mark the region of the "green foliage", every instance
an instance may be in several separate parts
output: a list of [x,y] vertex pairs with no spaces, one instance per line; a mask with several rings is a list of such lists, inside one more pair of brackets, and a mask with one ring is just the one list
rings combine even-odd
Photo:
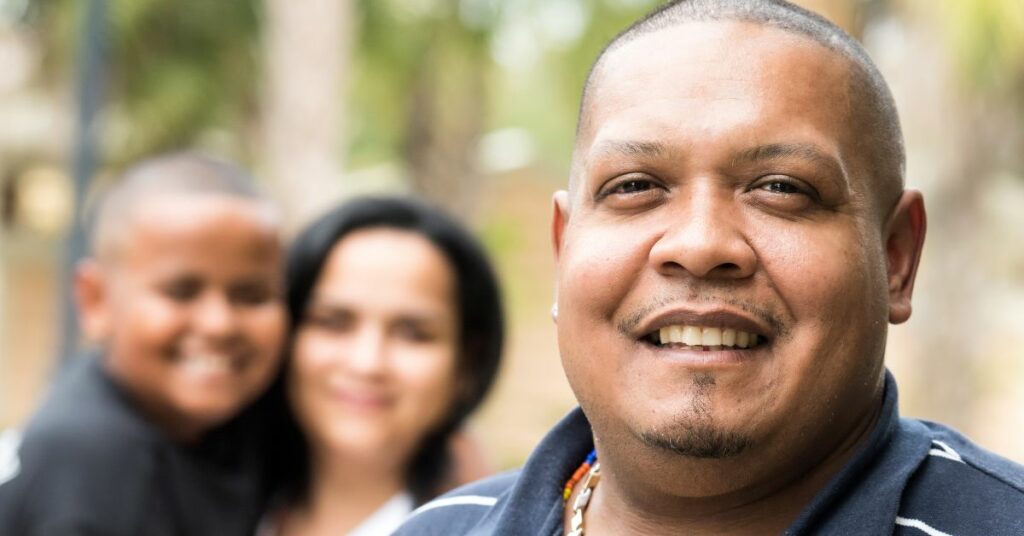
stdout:
[[522,234],[523,221],[500,214],[495,216],[487,218],[478,231],[480,237],[489,253],[498,260],[500,264],[507,264],[510,258],[521,252],[525,246]]
[[[404,158],[414,88],[427,78],[440,118],[459,111],[462,83],[481,73],[486,82],[486,128],[521,126],[535,133],[546,156],[562,163],[571,144],[579,91],[591,61],[604,43],[656,0],[558,0],[564,3],[578,2],[586,11],[585,27],[575,40],[553,47],[542,44],[540,60],[529,72],[509,72],[493,62],[491,53],[501,46],[493,40],[499,28],[520,24],[536,25],[535,15],[549,3],[544,0],[360,0],[357,7],[356,42],[351,72],[345,77],[350,90],[347,123],[349,163],[355,167]],[[106,42],[108,51],[107,116],[126,126],[127,134],[118,137],[105,158],[117,164],[143,154],[189,144],[208,129],[223,129],[244,138],[259,104],[261,0],[107,0]],[[85,0],[39,0],[35,5],[40,30],[54,54],[48,58],[49,72],[71,81]]]
[[441,92],[445,83],[458,79],[457,72],[460,67],[487,68],[486,62],[480,58],[486,46],[487,28],[469,27],[462,23],[456,2],[421,0],[362,0],[359,4],[358,38],[350,81],[349,129],[350,133],[349,163],[355,167],[384,160],[400,160],[406,143],[406,132],[412,104],[411,97],[414,85],[440,68],[444,75],[436,78]]
[[1015,84],[1021,90],[1024,83],[1024,3],[1020,0],[948,0],[941,2],[927,2],[927,9],[936,9],[950,46],[950,52],[957,60],[967,80],[981,90],[1010,91]]
[[254,108],[257,100],[259,23],[256,2],[252,0],[110,0],[110,18],[114,40],[111,47],[111,97],[122,103],[138,133],[120,156],[129,159],[148,152],[179,146],[188,142],[205,129],[216,125],[239,131],[243,127],[246,113]]
[[[542,51],[541,60],[535,68],[525,72],[503,72],[498,74],[500,82],[494,85],[499,90],[492,105],[494,120],[497,126],[517,126],[527,128],[538,138],[544,160],[551,162],[564,174],[568,169],[568,158],[575,135],[575,126],[579,100],[584,81],[591,65],[605,44],[637,18],[657,4],[658,0],[602,0],[582,3],[585,8],[585,19],[582,31],[573,41],[546,46]],[[517,0],[528,5],[528,12],[538,12],[544,0]],[[509,14],[507,10],[502,13],[506,21]]]
[[523,127],[537,137],[544,159],[564,164],[572,144],[579,93],[591,62],[605,42],[654,5],[657,0],[578,0],[586,14],[581,34],[569,42],[545,43],[541,36],[535,36],[539,54],[539,61],[526,71],[506,68],[494,61],[493,56],[500,53],[499,33],[513,26],[526,27],[539,34],[538,15],[553,0],[364,0],[360,2],[359,45],[356,53],[351,100],[351,131],[350,164],[357,166],[382,160],[401,158],[411,104],[410,95],[417,78],[431,74],[423,71],[442,69],[438,86],[441,109],[459,107],[458,96],[443,101],[445,94],[460,95],[451,85],[467,79],[466,69],[484,69],[487,97],[486,128]]
[[[146,153],[177,147],[191,142],[198,134],[214,126],[240,132],[257,101],[258,74],[259,2],[255,0],[107,0],[104,40],[108,57],[106,102],[117,104],[112,108],[129,126],[131,135],[106,158],[121,163]],[[50,37],[49,48],[57,52],[51,67],[66,71],[73,64],[86,2],[79,0],[44,0],[39,8],[42,31]]]

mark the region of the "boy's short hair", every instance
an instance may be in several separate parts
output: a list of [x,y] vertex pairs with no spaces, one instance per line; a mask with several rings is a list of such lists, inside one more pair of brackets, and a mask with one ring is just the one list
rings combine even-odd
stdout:
[[130,167],[100,193],[86,214],[86,226],[88,234],[90,254],[97,258],[109,257],[119,231],[124,228],[131,210],[141,201],[163,195],[202,194],[217,194],[257,201],[265,200],[248,173],[236,165],[203,153],[192,151],[181,151],[154,156],[144,160]]

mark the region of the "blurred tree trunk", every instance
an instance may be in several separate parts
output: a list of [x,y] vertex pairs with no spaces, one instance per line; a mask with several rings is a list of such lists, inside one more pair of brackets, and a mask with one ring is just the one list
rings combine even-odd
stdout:
[[[478,199],[480,175],[477,163],[478,143],[484,127],[486,50],[470,36],[459,36],[460,29],[446,29],[442,27],[435,33],[414,76],[410,94],[411,103],[405,146],[405,155],[413,189],[428,200],[464,220],[471,220],[475,217],[474,208]],[[446,66],[443,70],[437,69],[438,65]]]
[[990,42],[996,33],[985,27],[996,19],[953,17],[954,13],[935,8],[938,4],[916,0],[901,0],[895,7],[902,9],[898,33],[892,23],[885,32],[891,42],[878,42],[874,55],[893,60],[887,73],[899,106],[908,148],[908,179],[912,187],[924,190],[929,219],[926,245],[914,298],[914,317],[906,329],[906,357],[913,374],[905,375],[900,387],[908,396],[911,412],[958,427],[970,435],[979,428],[977,408],[992,386],[985,373],[1002,356],[993,354],[991,340],[999,340],[994,325],[991,282],[1000,280],[989,259],[1006,244],[990,244],[984,237],[986,226],[985,202],[1000,172],[1021,167],[1019,122],[1022,108],[1019,88],[1001,86],[1024,80],[1024,71],[1017,65],[1005,64],[996,69],[1005,78],[991,85],[982,70],[1000,56],[997,49],[977,54],[958,64],[950,51],[973,50],[981,45],[968,43],[943,46],[952,34],[942,32],[942,17],[951,17],[946,27],[974,28],[975,32],[964,32]]
[[[914,310],[927,321],[910,324],[919,343],[915,378],[923,404],[934,417],[971,434],[977,427],[977,406],[991,388],[984,372],[1002,356],[989,354],[993,347],[986,342],[995,337],[992,324],[997,311],[993,311],[991,283],[998,280],[998,268],[990,265],[994,249],[1001,249],[1005,244],[993,245],[984,236],[984,230],[993,224],[985,216],[985,199],[993,189],[999,173],[1009,163],[999,155],[1013,142],[1013,132],[1018,129],[1006,103],[957,94],[955,90],[946,94],[947,104],[939,108],[949,110],[943,116],[947,125],[957,125],[956,129],[945,129],[939,140],[945,154],[935,159],[942,164],[926,199],[928,212],[927,262],[922,265],[921,284],[915,300],[925,305]],[[956,87],[956,82],[950,82],[947,87]]]
[[264,0],[265,12],[264,35],[264,94],[262,106],[262,139],[265,174],[271,185],[271,192],[284,208],[287,229],[292,232],[338,200],[342,195],[341,156],[344,152],[344,97],[352,52],[355,11],[353,0],[308,0],[298,3],[287,0]]

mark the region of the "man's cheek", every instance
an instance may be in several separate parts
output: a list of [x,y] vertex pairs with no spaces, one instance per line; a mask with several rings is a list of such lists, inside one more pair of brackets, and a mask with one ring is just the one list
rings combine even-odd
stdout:
[[805,300],[817,296],[824,297],[831,293],[840,292],[851,284],[860,285],[864,274],[861,244],[846,233],[827,228],[815,228],[774,233],[766,233],[760,236],[756,248],[764,269],[784,298],[788,296],[803,295]]
[[642,250],[640,237],[633,233],[599,228],[591,232],[575,236],[572,248],[563,256],[561,269],[564,281],[569,281],[583,296],[592,295],[618,294],[632,285],[644,263],[645,257]]

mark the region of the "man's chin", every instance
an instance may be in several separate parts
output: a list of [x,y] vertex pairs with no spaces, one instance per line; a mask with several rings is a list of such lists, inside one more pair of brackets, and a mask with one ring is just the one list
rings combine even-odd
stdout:
[[712,423],[702,422],[700,423],[675,423],[665,427],[642,431],[638,435],[641,441],[646,445],[682,456],[701,459],[722,459],[735,457],[743,453],[753,445],[753,439],[745,434],[717,427]]

